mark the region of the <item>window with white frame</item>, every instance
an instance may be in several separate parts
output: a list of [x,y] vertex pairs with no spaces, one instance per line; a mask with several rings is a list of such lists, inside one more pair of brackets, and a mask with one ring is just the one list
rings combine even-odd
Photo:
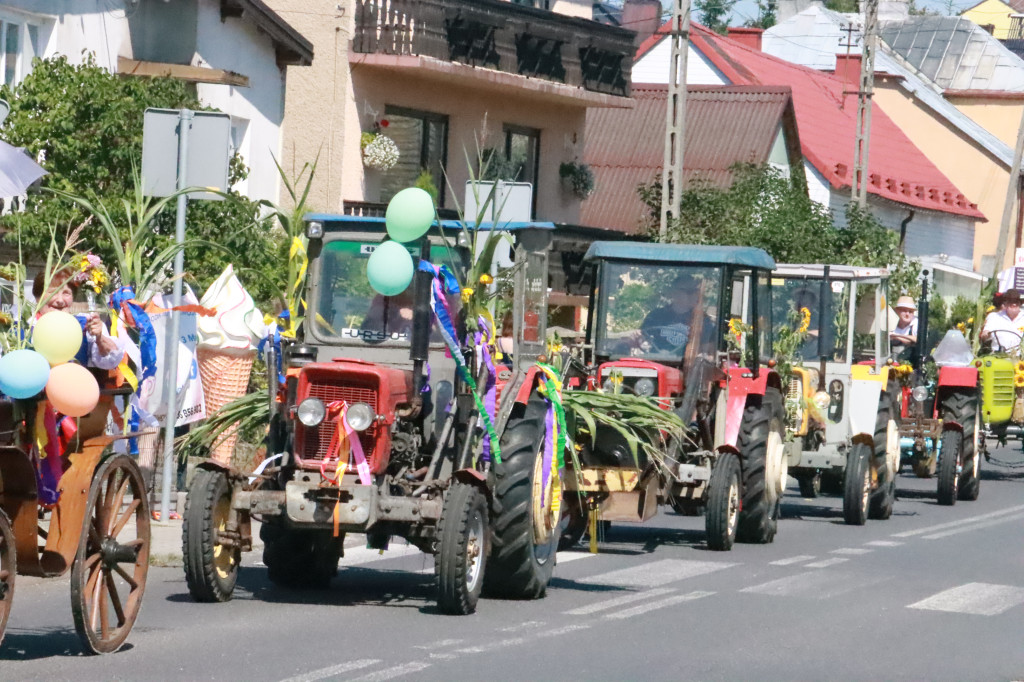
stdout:
[[0,72],[4,84],[13,85],[19,82],[27,75],[31,68],[32,59],[37,56],[42,56],[41,29],[39,25],[20,18],[0,15]]

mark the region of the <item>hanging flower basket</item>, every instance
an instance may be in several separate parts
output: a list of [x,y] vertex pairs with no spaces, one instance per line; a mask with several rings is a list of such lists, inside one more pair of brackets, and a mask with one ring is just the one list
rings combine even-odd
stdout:
[[383,172],[387,172],[397,164],[400,156],[399,148],[393,139],[381,133],[363,133],[361,142],[363,161],[365,167]]
[[560,165],[559,172],[565,190],[581,200],[585,199],[595,192],[595,179],[592,170],[585,163],[565,162]]

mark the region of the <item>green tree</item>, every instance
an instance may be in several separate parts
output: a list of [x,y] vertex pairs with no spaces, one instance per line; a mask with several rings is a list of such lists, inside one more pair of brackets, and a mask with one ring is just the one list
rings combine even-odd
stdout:
[[[804,183],[784,177],[777,169],[738,163],[733,168],[733,183],[725,189],[697,180],[682,192],[680,217],[669,225],[666,241],[675,243],[716,244],[760,247],[779,262],[844,264],[891,268],[890,296],[915,291],[921,268],[900,251],[897,233],[884,227],[870,214],[851,204],[846,211],[846,227],[838,227],[830,210],[808,198]],[[656,232],[660,213],[660,178],[639,188],[640,197],[650,209],[647,227],[653,236]]]
[[730,23],[732,10],[737,0],[694,0],[692,7],[697,14],[700,23],[712,30],[721,34],[725,34]]
[[[42,164],[49,174],[43,177],[42,187],[84,197],[105,207],[112,216],[124,216],[123,202],[133,200],[141,150],[144,111],[147,107],[204,109],[191,85],[174,79],[122,77],[103,70],[90,55],[81,65],[73,65],[63,56],[45,60],[34,59],[32,72],[16,87],[0,86],[0,98],[9,101],[12,110],[4,126],[5,140],[26,149],[32,156],[43,155]],[[229,201],[194,201],[189,204],[187,228],[189,236],[218,243],[225,249],[194,248],[186,250],[186,266],[193,284],[202,289],[238,254],[246,253],[245,265],[262,273],[259,277],[242,277],[257,299],[265,302],[283,286],[278,270],[278,240],[261,217],[259,205],[233,192]],[[77,226],[87,218],[87,211],[66,197],[47,192],[30,194],[25,211],[9,215],[2,220],[7,240],[19,239],[28,259],[44,258],[53,226]],[[84,246],[108,262],[114,257],[113,246],[98,225],[89,225],[83,233]],[[174,206],[164,210],[153,223],[155,249],[170,244],[174,233]],[[238,182],[248,171],[237,156],[231,163],[231,182]],[[126,217],[120,233],[126,239],[128,226]]]

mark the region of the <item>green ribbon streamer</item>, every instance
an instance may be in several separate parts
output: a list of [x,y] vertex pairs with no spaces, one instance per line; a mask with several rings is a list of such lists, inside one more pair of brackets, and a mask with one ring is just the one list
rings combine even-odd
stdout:
[[536,365],[543,370],[548,370],[543,372],[544,394],[555,413],[558,429],[556,445],[556,455],[559,468],[565,468],[564,453],[566,445],[566,435],[567,431],[564,408],[561,401],[559,385],[551,377],[548,371],[557,376],[557,372],[549,365],[537,361]]

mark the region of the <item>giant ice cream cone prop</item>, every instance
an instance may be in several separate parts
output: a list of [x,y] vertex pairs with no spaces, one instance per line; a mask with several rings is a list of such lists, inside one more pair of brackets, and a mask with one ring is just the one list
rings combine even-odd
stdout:
[[[200,304],[216,311],[216,316],[200,318],[198,325],[199,339],[197,350],[198,365],[205,395],[206,414],[210,416],[226,404],[246,393],[256,349],[265,332],[262,315],[233,272],[233,268],[230,264],[203,296]],[[211,459],[226,465],[230,463],[237,439],[237,426],[232,426],[221,435],[211,449]]]

